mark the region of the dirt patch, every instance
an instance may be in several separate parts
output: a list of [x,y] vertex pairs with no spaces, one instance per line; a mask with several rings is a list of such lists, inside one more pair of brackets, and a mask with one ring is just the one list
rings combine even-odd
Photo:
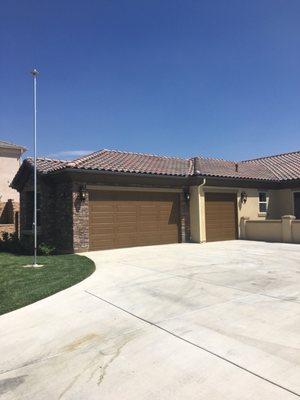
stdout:
[[64,346],[62,350],[65,352],[69,352],[77,350],[77,349],[82,347],[88,343],[90,343],[90,342],[100,338],[100,335],[93,333],[80,337],[74,341],[69,344],[65,346]]

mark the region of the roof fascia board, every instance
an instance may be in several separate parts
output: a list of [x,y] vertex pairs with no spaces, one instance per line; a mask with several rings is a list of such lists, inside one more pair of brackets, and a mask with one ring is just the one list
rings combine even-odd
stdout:
[[185,180],[189,178],[189,176],[178,175],[156,174],[145,173],[125,172],[119,172],[99,170],[70,168],[65,168],[54,171],[51,171],[45,174],[47,176],[51,175],[51,176],[62,173],[67,173],[90,174],[112,175],[115,176],[128,176],[144,177],[172,179]]
[[276,187],[280,185],[280,181],[276,181],[264,179],[243,178],[223,177],[219,177],[204,175],[199,175],[190,177],[190,184],[196,185],[202,183],[204,177],[207,181],[207,185],[212,184],[210,185],[215,185],[241,187],[257,187],[257,186],[261,187],[265,186],[272,187]]

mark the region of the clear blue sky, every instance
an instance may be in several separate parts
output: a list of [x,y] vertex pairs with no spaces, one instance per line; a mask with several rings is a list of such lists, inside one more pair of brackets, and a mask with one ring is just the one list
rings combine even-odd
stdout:
[[40,71],[38,86],[38,114],[39,154],[65,157],[70,152],[81,152],[105,148],[183,156],[201,155],[222,157],[236,160],[300,149],[300,4],[299,0],[101,0],[89,1],[67,0],[2,0],[0,17],[0,138],[23,144],[32,150],[32,83],[29,71],[35,65]]

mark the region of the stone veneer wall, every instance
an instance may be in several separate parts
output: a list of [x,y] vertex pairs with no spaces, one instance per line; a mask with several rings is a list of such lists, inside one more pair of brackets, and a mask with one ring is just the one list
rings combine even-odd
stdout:
[[22,236],[22,232],[25,230],[26,214],[26,209],[25,204],[26,194],[26,190],[29,190],[30,185],[26,183],[23,189],[20,193],[20,233]]
[[184,193],[180,193],[180,213],[181,239],[182,243],[190,242],[191,238],[190,227],[190,221],[189,204],[187,200],[185,198]]
[[80,187],[82,184],[78,183],[74,183],[72,190],[72,195],[73,211],[72,209],[73,217],[73,246],[74,252],[81,252],[89,250],[89,195],[87,194],[85,201],[80,201],[79,194]]
[[[38,229],[38,238],[39,242],[45,242],[54,245],[59,252],[73,252],[73,232],[72,227],[73,223],[72,208],[72,183],[54,183],[40,181],[38,184],[38,191],[41,196],[41,223]],[[32,235],[32,230],[26,227],[26,192],[34,190],[30,179],[29,179],[20,194],[20,231],[21,235]]]
[[73,205],[72,188],[72,182],[67,183],[59,183],[55,185],[55,225],[54,230],[56,239],[56,246],[60,251],[65,252],[74,252],[73,237],[73,220],[72,209]]

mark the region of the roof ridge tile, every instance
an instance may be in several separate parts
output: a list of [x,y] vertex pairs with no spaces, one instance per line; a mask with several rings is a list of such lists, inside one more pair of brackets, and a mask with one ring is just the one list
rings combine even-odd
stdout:
[[83,156],[79,157],[68,162],[67,166],[70,167],[72,167],[76,165],[81,162],[85,161],[93,157],[94,155],[99,154],[104,151],[105,151],[105,149],[101,149],[96,151]]
[[165,159],[172,159],[183,160],[188,161],[190,158],[179,157],[175,156],[169,156],[161,155],[150,153],[146,153],[129,151],[112,149],[103,149],[108,152],[112,152],[124,154],[128,154],[145,156],[154,157]]
[[[46,157],[37,157],[37,160],[41,160],[50,161],[59,162],[66,163],[69,161],[67,160],[58,159]],[[26,157],[25,161],[26,160],[31,159],[29,160],[34,160],[34,157],[30,156],[28,157]]]
[[211,157],[201,156],[202,155],[198,156],[200,155],[193,157],[194,158],[204,159],[208,160],[221,161],[235,164],[239,162],[236,161],[230,160],[222,158]]

